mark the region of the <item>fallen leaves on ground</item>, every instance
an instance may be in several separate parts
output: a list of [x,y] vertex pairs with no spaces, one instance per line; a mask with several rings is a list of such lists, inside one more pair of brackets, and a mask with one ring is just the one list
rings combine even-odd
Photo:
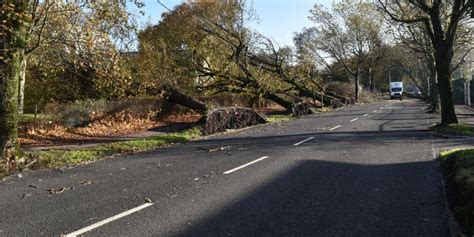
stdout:
[[25,147],[62,145],[69,144],[93,142],[98,140],[113,139],[135,134],[139,134],[148,130],[153,129],[160,128],[180,123],[189,123],[196,122],[201,118],[199,114],[193,113],[173,114],[163,119],[157,120],[155,116],[156,112],[150,112],[144,116],[136,116],[126,111],[122,111],[112,116],[106,116],[95,114],[91,123],[86,126],[74,128],[64,126],[57,122],[48,121],[36,124],[23,124],[19,130],[20,144]]

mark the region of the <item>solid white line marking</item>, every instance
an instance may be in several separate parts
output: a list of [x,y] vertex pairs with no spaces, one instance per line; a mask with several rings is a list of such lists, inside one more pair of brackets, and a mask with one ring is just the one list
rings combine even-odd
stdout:
[[308,138],[303,140],[297,143],[293,144],[295,146],[301,145],[302,144],[313,139],[314,139],[314,137],[310,137]]
[[338,125],[334,127],[329,129],[331,131],[336,129],[342,127],[342,125]]
[[266,156],[264,156],[260,158],[245,164],[230,170],[224,172],[224,174],[229,174],[246,167],[258,162],[259,162],[270,157]]
[[366,114],[362,115],[365,117],[369,115],[368,113]]
[[111,217],[101,221],[89,226],[73,232],[63,236],[68,237],[75,237],[92,230],[111,222],[126,216],[134,213],[150,206],[154,204],[152,203],[146,203],[144,204],[134,208],[127,211]]
[[355,118],[351,120],[349,121],[352,122],[359,120],[358,119],[360,118]]

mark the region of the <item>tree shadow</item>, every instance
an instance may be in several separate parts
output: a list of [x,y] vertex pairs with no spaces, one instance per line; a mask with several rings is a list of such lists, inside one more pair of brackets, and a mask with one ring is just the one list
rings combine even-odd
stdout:
[[449,236],[448,220],[440,182],[440,176],[434,161],[381,165],[366,165],[310,160],[300,162],[284,173],[243,197],[194,223],[186,230],[180,233],[168,233],[177,236]]
[[187,129],[189,129],[195,126],[202,124],[202,122],[178,122],[174,123],[171,123],[167,125],[153,128],[147,130],[150,131],[164,133],[173,133],[183,131]]

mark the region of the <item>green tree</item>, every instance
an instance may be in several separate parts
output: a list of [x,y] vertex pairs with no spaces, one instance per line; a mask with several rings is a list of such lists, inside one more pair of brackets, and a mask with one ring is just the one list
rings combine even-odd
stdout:
[[8,0],[0,2],[0,33],[1,31],[0,40],[1,52],[0,59],[0,77],[1,81],[0,86],[0,150],[3,162],[5,163],[7,169],[15,165],[16,151],[18,147],[17,129],[18,119],[18,86],[20,74],[20,66],[23,55],[22,52],[26,45],[26,28],[31,20],[26,13],[28,6],[28,0]]
[[[22,64],[26,55],[35,52],[48,52],[47,56],[38,54],[37,63],[44,63],[45,68],[55,73],[62,70],[67,70],[72,68],[71,72],[85,71],[94,75],[112,75],[118,65],[112,62],[119,56],[115,45],[121,45],[121,41],[116,37],[125,32],[127,26],[123,20],[126,12],[124,3],[115,1],[85,2],[75,2],[6,0],[0,4],[1,15],[1,32],[3,50],[1,55],[2,71],[2,83],[0,87],[0,151],[4,162],[10,167],[15,165],[16,149],[19,145],[17,140],[18,108],[18,100],[20,77],[25,68]],[[61,60],[62,64],[54,65],[45,64],[53,59]],[[113,83],[107,84],[98,84],[104,88],[112,88]],[[59,65],[67,65],[67,67],[52,68]]]
[[[44,0],[46,1],[32,0],[28,6],[26,13],[31,20],[26,30],[26,46],[23,50],[23,58],[21,64],[19,91],[19,113],[23,112],[25,92],[25,84],[30,61],[38,62],[44,67],[40,70],[53,76],[68,78],[78,76],[77,71],[88,71],[89,76],[94,74],[96,78],[105,75],[116,74],[111,79],[117,78],[117,66],[120,62],[117,55],[118,47],[126,46],[134,30],[133,17],[126,10],[125,5],[115,1],[88,2],[74,1],[65,1],[67,2]],[[100,75],[101,69],[105,69],[106,65],[115,68],[108,73]],[[64,85],[50,83],[47,89],[55,85],[67,89]],[[30,66],[36,68],[41,65],[34,64]],[[55,64],[56,68],[46,66]],[[110,88],[109,84],[102,88]],[[77,69],[72,70],[71,64]],[[117,91],[123,88],[118,86]],[[91,79],[82,77],[87,81]],[[62,75],[57,74],[62,70]],[[36,81],[30,84],[38,84]],[[67,90],[62,93],[68,94]]]

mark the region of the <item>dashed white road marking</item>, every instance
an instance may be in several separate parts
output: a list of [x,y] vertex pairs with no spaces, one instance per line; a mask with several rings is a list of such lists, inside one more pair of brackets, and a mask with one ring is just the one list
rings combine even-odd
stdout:
[[377,112],[379,110],[376,109],[374,110],[373,111],[373,112]]
[[331,131],[336,129],[342,127],[342,125],[338,125],[334,127],[329,129]]
[[360,118],[355,118],[351,120],[349,121],[352,122],[359,120],[358,119]]
[[379,109],[381,110],[385,107],[381,107]]
[[365,117],[369,115],[368,113],[366,114],[362,115]]
[[146,203],[139,206],[129,210],[116,215],[101,221],[94,224],[78,230],[73,232],[69,234],[63,235],[66,237],[74,237],[82,235],[82,234],[97,228],[111,222],[121,218],[139,211],[143,209],[153,205],[153,203]]
[[260,158],[245,164],[230,170],[224,172],[224,174],[229,174],[241,169],[242,169],[253,164],[261,161],[270,157],[267,156],[264,156]]
[[310,137],[308,138],[303,140],[292,145],[297,146],[298,146],[304,143],[313,139],[314,139],[314,137]]

